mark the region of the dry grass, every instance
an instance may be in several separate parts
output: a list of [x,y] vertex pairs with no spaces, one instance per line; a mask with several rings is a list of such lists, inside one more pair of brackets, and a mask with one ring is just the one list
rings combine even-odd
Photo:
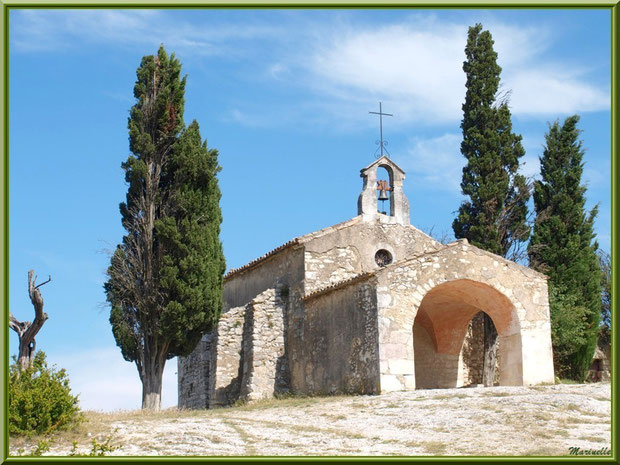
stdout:
[[[85,422],[72,431],[58,432],[53,438],[51,453],[68,454],[73,441],[78,441],[80,451],[88,450],[93,437],[98,437],[101,442],[113,434],[113,444],[121,445],[120,453],[132,455],[160,454],[165,455],[487,455],[531,455],[535,456],[568,455],[568,447],[576,443],[592,449],[609,445],[609,405],[591,402],[594,395],[602,399],[609,392],[609,386],[595,387],[585,385],[578,387],[501,390],[452,390],[445,392],[394,393],[380,396],[294,397],[266,400],[244,405],[208,410],[121,411],[111,413],[85,412]],[[11,451],[21,447],[28,453],[41,438],[26,439],[11,437]]]
[[446,451],[448,445],[442,442],[438,441],[429,441],[421,443],[427,455],[443,455]]
[[[109,420],[115,414],[104,414],[88,411],[84,413],[84,421],[79,424],[73,429],[55,432],[51,435],[33,435],[32,437],[18,436],[11,435],[10,440],[11,448],[23,449],[27,451],[32,450],[40,441],[47,441],[51,443],[52,447],[57,446],[63,446],[70,447],[75,441],[81,446],[91,444],[93,437],[100,441],[110,436],[114,436],[114,428]],[[130,414],[126,413],[129,419]]]
[[568,455],[568,451],[555,447],[544,446],[546,447],[540,447],[528,450],[523,455],[530,456],[549,456]]
[[514,397],[509,392],[495,391],[489,391],[482,394],[481,395],[485,397]]
[[538,422],[549,422],[554,420],[554,416],[551,413],[547,412],[538,412],[533,415],[533,418]]
[[610,442],[610,438],[606,438],[594,436],[581,436],[577,439],[590,442],[602,443],[606,443],[609,444]]
[[438,400],[457,399],[462,399],[470,397],[466,394],[450,394],[448,395],[436,395],[428,398],[428,400]]

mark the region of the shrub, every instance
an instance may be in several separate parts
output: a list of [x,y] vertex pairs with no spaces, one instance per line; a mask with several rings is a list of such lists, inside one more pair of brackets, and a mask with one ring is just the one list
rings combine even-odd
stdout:
[[20,372],[18,364],[14,362],[10,367],[9,380],[9,433],[22,435],[45,434],[77,424],[82,418],[78,403],[78,397],[71,394],[68,377],[64,369],[57,371],[55,367],[49,368],[46,361],[44,352],[40,351],[35,355],[31,368]]

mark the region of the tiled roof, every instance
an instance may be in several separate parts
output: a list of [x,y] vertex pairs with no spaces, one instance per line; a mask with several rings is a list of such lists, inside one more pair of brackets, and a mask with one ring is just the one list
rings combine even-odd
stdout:
[[230,277],[248,269],[251,268],[260,262],[277,253],[300,242],[299,239],[301,238],[295,238],[257,258],[242,266],[238,268],[229,270],[225,275],[223,279],[227,279]]
[[305,235],[297,237],[274,249],[261,256],[238,268],[232,269],[225,274],[224,279],[227,279],[249,269],[253,268],[256,265],[266,259],[294,245],[296,245],[321,236],[327,233],[348,227],[360,221],[362,217],[358,216],[351,219]]

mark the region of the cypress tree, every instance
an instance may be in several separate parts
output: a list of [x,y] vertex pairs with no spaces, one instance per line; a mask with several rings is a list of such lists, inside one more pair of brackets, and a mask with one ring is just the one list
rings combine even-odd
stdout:
[[[467,159],[461,183],[462,193],[469,198],[460,205],[457,218],[452,222],[455,238],[466,238],[474,245],[493,253],[516,259],[521,246],[529,237],[530,229],[527,223],[527,203],[530,197],[529,188],[524,177],[518,173],[519,160],[524,154],[520,136],[512,132],[511,116],[508,104],[508,93],[498,97],[501,68],[497,63],[497,54],[493,48],[494,41],[489,31],[483,31],[481,23],[469,28],[463,69],[466,74],[466,94],[463,109],[461,154]],[[497,332],[489,316],[485,313],[485,332],[484,385],[492,385],[496,353]]]
[[579,137],[580,131],[577,127],[579,116],[574,115],[567,118],[562,126],[556,120],[549,128],[541,160],[541,180],[534,183],[534,203],[536,215],[533,233],[528,249],[531,267],[549,276],[550,304],[555,365],[558,376],[583,381],[589,367],[596,346],[601,309],[601,272],[596,252],[598,247],[593,228],[598,209],[596,205],[590,212],[585,210],[585,186],[581,184],[584,151]]
[[185,129],[183,120],[185,79],[180,77],[181,64],[174,54],[169,57],[161,45],[156,56],[145,56],[138,68],[134,94],[137,101],[131,110],[128,124],[131,155],[122,165],[128,185],[127,200],[120,205],[123,227],[128,231],[112,256],[105,288],[107,299],[111,306],[110,320],[114,337],[125,359],[135,363],[143,386],[142,408],[160,409],[162,376],[166,360],[178,355],[187,355],[192,351],[202,335],[213,327],[221,312],[222,278],[225,266],[219,234],[222,217],[219,206],[220,193],[216,176],[219,169],[216,150],[209,150],[201,138],[198,125],[195,121]]

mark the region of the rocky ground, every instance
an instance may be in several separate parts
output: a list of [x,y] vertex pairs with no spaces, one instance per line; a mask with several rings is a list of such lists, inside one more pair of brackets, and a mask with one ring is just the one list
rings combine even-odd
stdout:
[[[181,411],[170,409],[157,413],[131,412],[102,413],[90,412],[78,431],[63,433],[49,441],[51,449],[43,455],[68,455],[74,441],[78,441],[74,452],[86,454],[93,451],[93,439],[100,445],[108,439],[113,449],[104,454],[131,456],[159,455],[206,456],[231,455],[269,456],[348,455],[422,456],[427,455],[498,455],[502,456],[541,455],[568,455],[573,447],[582,452],[611,450],[611,390],[607,384],[445,389],[390,393],[378,396],[355,396],[270,400],[244,406],[198,411]],[[29,440],[11,438],[11,454],[29,453],[41,438]]]

